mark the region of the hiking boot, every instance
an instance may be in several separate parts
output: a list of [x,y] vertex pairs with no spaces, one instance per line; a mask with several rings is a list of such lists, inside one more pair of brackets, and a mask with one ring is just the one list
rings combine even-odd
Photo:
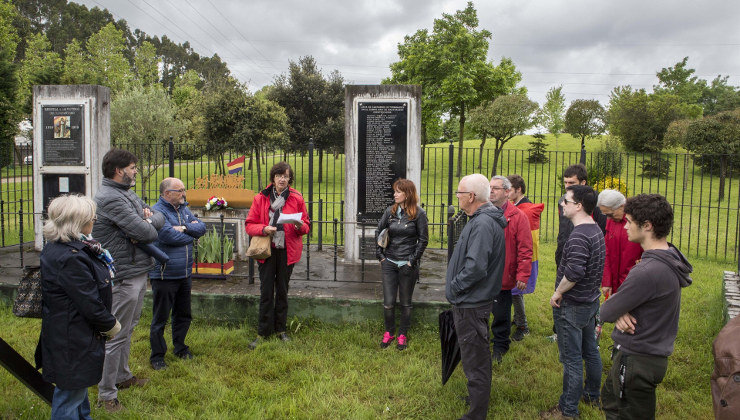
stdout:
[[403,350],[407,348],[407,337],[403,334],[402,334],[398,336],[397,347],[398,350]]
[[175,355],[177,356],[177,357],[184,360],[188,360],[193,359],[194,356],[193,355],[188,348],[182,352]]
[[120,411],[124,409],[124,408],[121,404],[117,398],[109,400],[98,400],[97,406],[100,408],[104,408],[107,412],[111,413],[115,413]]
[[395,338],[395,336],[390,335],[390,332],[386,331],[383,336],[383,338],[380,344],[381,349],[382,348],[387,348]]
[[284,342],[287,342],[291,340],[289,336],[284,332],[282,332],[277,334],[279,339]]
[[581,400],[584,403],[593,407],[597,409],[602,410],[600,399],[594,399],[590,398],[585,395],[584,395]]
[[147,378],[137,378],[136,376],[132,376],[131,378],[120,383],[117,383],[116,386],[119,390],[129,388],[133,386],[143,386],[151,380]]
[[515,332],[512,334],[511,339],[514,341],[519,341],[523,340],[526,335],[529,335],[530,331],[527,327],[523,327],[525,328],[517,328]]
[[492,355],[492,362],[498,364],[502,363],[502,360],[505,353],[503,353],[495,349],[494,348]]
[[162,360],[157,360],[152,362],[151,361],[151,365],[154,370],[163,370],[167,368],[167,367],[166,363]]
[[558,404],[548,410],[539,413],[539,417],[542,419],[546,419],[567,420],[580,418],[577,416],[573,417],[564,415],[561,410],[559,404]]
[[255,350],[262,341],[262,338],[259,336],[257,336],[253,341],[249,343],[248,348],[251,350]]
[[551,342],[557,342],[557,334],[553,334],[553,335],[545,337]]

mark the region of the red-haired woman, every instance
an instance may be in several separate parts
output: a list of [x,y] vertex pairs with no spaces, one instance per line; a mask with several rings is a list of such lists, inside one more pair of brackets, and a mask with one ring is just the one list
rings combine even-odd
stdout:
[[387,229],[388,241],[386,248],[378,246],[375,254],[381,263],[383,283],[385,332],[381,342],[381,348],[387,348],[395,338],[395,309],[396,295],[399,296],[401,320],[398,333],[397,348],[403,351],[407,346],[407,334],[411,319],[412,301],[412,294],[419,275],[419,262],[428,242],[428,220],[425,212],[418,204],[419,200],[414,183],[406,179],[399,179],[393,183],[394,197],[394,204],[388,207],[379,222],[376,237],[383,229]]

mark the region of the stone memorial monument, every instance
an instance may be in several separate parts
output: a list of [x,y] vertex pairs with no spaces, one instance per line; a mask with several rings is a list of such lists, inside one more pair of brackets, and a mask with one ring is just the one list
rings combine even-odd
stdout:
[[393,203],[393,182],[400,177],[412,180],[419,189],[421,172],[421,140],[420,136],[421,122],[421,87],[417,85],[347,85],[345,89],[345,173],[345,258],[349,261],[358,261],[363,257],[368,260],[375,261],[375,245],[374,238],[377,224],[387,206]]
[[33,175],[35,239],[35,248],[40,251],[43,247],[42,222],[42,214],[52,199],[64,193],[78,193],[93,197],[103,178],[101,166],[103,156],[110,148],[110,91],[108,87],[93,85],[45,85],[33,87]]

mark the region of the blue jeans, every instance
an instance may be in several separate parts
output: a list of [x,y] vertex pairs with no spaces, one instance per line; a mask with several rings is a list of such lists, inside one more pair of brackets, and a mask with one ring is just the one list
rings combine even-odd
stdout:
[[79,419],[92,420],[90,413],[90,407],[87,388],[75,390],[63,390],[57,387],[54,391],[52,402],[51,420],[77,420]]
[[[578,405],[581,398],[598,401],[600,396],[600,387],[602,368],[602,364],[595,336],[596,315],[599,308],[598,300],[591,303],[577,304],[563,300],[560,308],[554,308],[553,312],[559,352],[559,359],[563,366],[563,391],[558,402],[562,412],[565,416],[579,416]],[[583,384],[583,362],[585,362],[586,371],[585,388]]]

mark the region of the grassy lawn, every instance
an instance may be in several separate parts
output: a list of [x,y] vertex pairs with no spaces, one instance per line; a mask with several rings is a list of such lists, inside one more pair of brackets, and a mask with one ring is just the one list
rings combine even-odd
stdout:
[[[459,397],[466,394],[465,378],[459,366],[445,387],[440,382],[440,350],[436,325],[412,325],[408,350],[401,352],[392,347],[381,351],[378,345],[382,331],[382,319],[374,319],[355,324],[327,324],[308,319],[291,318],[289,326],[294,340],[286,345],[273,339],[253,352],[245,349],[256,333],[255,321],[250,320],[241,325],[221,325],[195,320],[187,340],[197,358],[185,363],[168,353],[168,370],[155,373],[148,364],[149,349],[148,332],[151,314],[145,312],[133,339],[131,366],[135,374],[153,379],[145,388],[122,390],[118,397],[128,410],[115,418],[137,419],[252,418],[390,418],[439,419],[458,418],[466,409]],[[694,284],[683,291],[681,322],[675,351],[670,360],[667,376],[657,391],[657,414],[660,419],[712,417],[709,377],[713,368],[710,344],[722,326],[722,271],[733,269],[731,265],[692,259],[694,266]],[[513,343],[502,364],[494,366],[489,418],[536,418],[538,413],[556,403],[562,385],[562,368],[558,361],[557,346],[544,338],[551,333],[551,311],[547,304],[554,282],[554,264],[542,263],[538,289],[526,298],[531,333],[523,342]],[[48,418],[50,409],[7,372],[0,368],[0,419]],[[41,321],[14,318],[9,307],[0,307],[0,336],[31,361]],[[611,363],[608,358],[612,325],[606,323],[600,345],[605,374]],[[581,404],[583,419],[604,418],[599,411]],[[554,254],[553,244],[543,244],[542,256]],[[110,418],[101,410],[93,409],[93,418]],[[96,400],[96,387],[90,387],[91,400]]]

